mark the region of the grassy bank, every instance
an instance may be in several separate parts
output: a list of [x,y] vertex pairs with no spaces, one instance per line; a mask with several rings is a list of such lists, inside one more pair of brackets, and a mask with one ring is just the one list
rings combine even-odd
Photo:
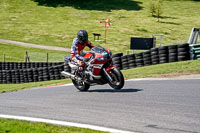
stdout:
[[191,61],[176,62],[172,63],[168,63],[156,65],[149,66],[136,68],[127,70],[122,70],[123,73],[125,77],[129,79],[132,78],[142,78],[155,77],[160,75],[171,74],[178,74],[180,75],[185,73],[198,74],[200,73],[200,60],[189,60]]
[[25,53],[27,50],[31,62],[46,62],[47,58],[47,52],[49,55],[49,62],[62,62],[65,55],[69,54],[70,53],[66,52],[51,50],[47,50],[34,48],[19,46],[11,44],[6,44],[0,43],[0,62],[4,61],[3,60],[3,56],[5,53],[5,61],[8,62],[24,62]]
[[48,86],[55,85],[57,85],[71,83],[71,80],[69,79],[64,79],[62,80],[54,80],[50,81],[36,82],[29,83],[17,84],[0,84],[0,93],[2,93],[12,91],[16,91],[24,89],[36,88]]
[[102,133],[104,132],[94,130],[79,128],[73,127],[69,127],[59,126],[43,123],[38,123],[23,121],[8,119],[1,119],[0,117],[0,132],[3,133]]
[[[90,35],[89,38],[95,44],[100,44],[116,52],[124,52],[129,49],[130,41],[130,37],[134,36],[145,37],[150,37],[154,34],[164,34],[163,41],[164,45],[182,43],[187,41],[189,37],[191,29],[194,27],[200,27],[200,24],[198,20],[200,20],[200,2],[196,0],[165,0],[163,6],[163,13],[159,23],[157,22],[157,18],[151,17],[151,13],[149,13],[149,0],[117,0],[88,1],[84,2],[69,0],[64,0],[61,2],[57,1],[51,2],[45,2],[42,0],[0,0],[0,38],[47,45],[51,45],[65,47],[70,47],[73,39],[79,29],[86,29]],[[107,18],[112,18],[112,26],[108,28],[107,35],[107,43],[99,42],[94,42],[92,33],[95,32],[102,34],[101,38],[103,41],[104,33],[104,25],[98,21]]]

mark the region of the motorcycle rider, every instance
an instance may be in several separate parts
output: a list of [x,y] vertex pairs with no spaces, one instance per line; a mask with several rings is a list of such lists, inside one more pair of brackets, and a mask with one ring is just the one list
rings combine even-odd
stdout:
[[77,34],[77,38],[74,38],[73,43],[71,48],[71,52],[70,54],[73,61],[77,63],[79,67],[80,67],[84,66],[85,62],[86,61],[88,60],[83,57],[86,54],[83,51],[83,50],[87,45],[90,49],[95,46],[88,40],[88,35],[87,31],[83,30],[79,30]]

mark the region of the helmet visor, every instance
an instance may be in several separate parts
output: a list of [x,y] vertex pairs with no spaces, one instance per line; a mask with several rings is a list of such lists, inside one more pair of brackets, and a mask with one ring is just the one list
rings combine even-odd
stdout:
[[80,36],[79,39],[80,43],[86,43],[88,41],[88,37],[84,36]]

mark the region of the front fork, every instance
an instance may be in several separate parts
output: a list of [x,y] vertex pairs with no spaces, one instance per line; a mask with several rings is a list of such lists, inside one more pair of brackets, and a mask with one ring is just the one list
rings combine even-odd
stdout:
[[103,70],[105,74],[111,82],[113,81],[112,77],[108,74],[112,69],[116,68],[116,66],[110,66],[105,69],[104,67]]
[[105,69],[104,67],[103,70],[105,74],[110,81],[112,81],[112,78],[111,77]]

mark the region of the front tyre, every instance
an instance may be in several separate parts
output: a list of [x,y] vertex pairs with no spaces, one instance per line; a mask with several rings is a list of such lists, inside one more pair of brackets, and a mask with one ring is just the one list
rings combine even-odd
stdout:
[[123,75],[120,70],[119,70],[116,68],[115,68],[111,70],[109,74],[111,76],[112,80],[113,81],[108,80],[110,81],[108,82],[111,87],[117,90],[121,89],[122,87],[123,89],[124,83],[124,79]]
[[81,91],[87,91],[90,87],[90,85],[84,82],[76,80],[72,80],[72,82],[77,89]]

